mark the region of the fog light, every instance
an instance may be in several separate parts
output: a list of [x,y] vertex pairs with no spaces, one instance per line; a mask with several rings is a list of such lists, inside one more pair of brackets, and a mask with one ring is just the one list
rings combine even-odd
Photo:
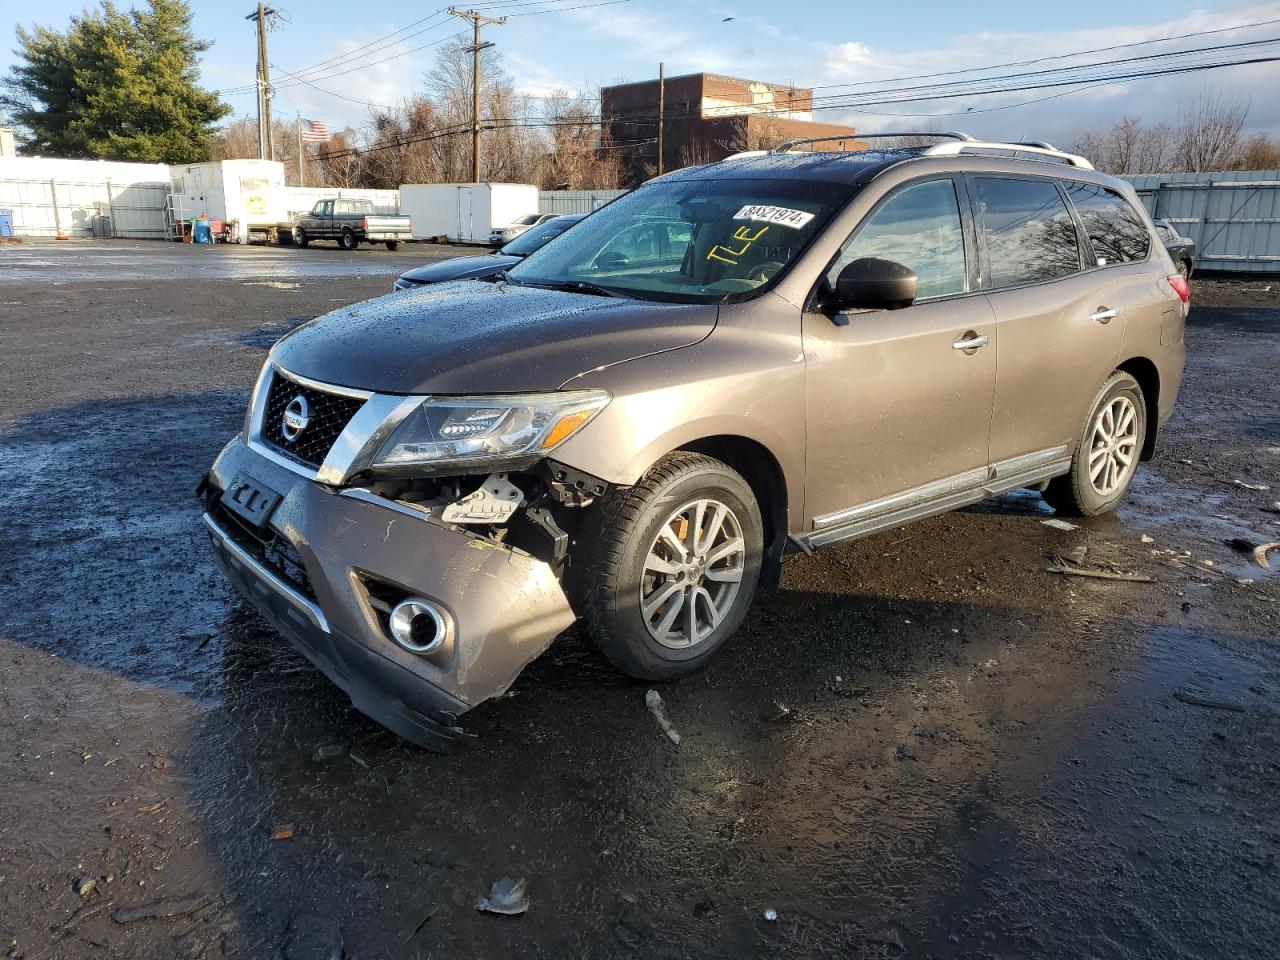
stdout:
[[445,641],[449,626],[444,614],[434,605],[422,599],[407,599],[396,605],[391,611],[389,619],[389,629],[395,642],[406,650],[416,654],[428,654],[439,648]]

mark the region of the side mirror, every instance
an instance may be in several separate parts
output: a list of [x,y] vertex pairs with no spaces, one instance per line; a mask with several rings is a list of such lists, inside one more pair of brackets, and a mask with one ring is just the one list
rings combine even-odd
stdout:
[[832,312],[854,309],[898,309],[912,305],[917,295],[918,277],[911,269],[897,262],[876,258],[860,258],[846,265],[838,276],[834,290],[828,295],[823,304],[825,309]]

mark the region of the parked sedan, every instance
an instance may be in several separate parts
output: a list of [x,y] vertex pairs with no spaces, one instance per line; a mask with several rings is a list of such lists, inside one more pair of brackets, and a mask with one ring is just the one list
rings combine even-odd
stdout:
[[402,274],[394,283],[394,290],[410,289],[423,285],[463,279],[490,279],[517,263],[581,220],[586,215],[567,215],[552,217],[522,234],[495,252],[485,255],[460,257],[425,265]]
[[1154,219],[1154,223],[1158,235],[1162,241],[1180,274],[1189,278],[1193,272],[1196,250],[1196,242],[1190,238],[1179,234],[1169,221],[1164,219]]
[[531,214],[520,218],[507,226],[495,228],[490,233],[490,243],[496,245],[505,244],[536,226],[555,218],[555,214]]

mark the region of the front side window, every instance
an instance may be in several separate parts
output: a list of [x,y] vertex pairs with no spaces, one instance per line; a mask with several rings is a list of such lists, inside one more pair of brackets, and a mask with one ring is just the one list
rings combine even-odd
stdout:
[[968,291],[966,258],[958,200],[953,180],[943,179],[911,185],[892,195],[869,215],[846,245],[826,278],[833,287],[841,270],[854,260],[870,257],[894,261],[914,270],[918,279],[918,300],[960,294]]
[[624,295],[669,302],[715,302],[745,299],[775,281],[800,255],[858,189],[853,184],[779,178],[745,179],[723,177],[654,181],[609,204],[507,272],[511,282],[539,285],[590,283]]
[[[1148,254],[1149,236],[1144,221],[1124,198],[1105,187],[1084,183],[1068,183],[1066,187],[1068,195],[1083,222],[1099,266],[1144,260]],[[1166,225],[1163,231],[1167,240],[1176,240],[1176,233]]]
[[981,222],[980,228],[989,257],[989,287],[997,288],[1046,281],[1071,275],[1081,269],[1077,234],[1074,223],[1055,185],[1051,181],[977,177],[974,181]]

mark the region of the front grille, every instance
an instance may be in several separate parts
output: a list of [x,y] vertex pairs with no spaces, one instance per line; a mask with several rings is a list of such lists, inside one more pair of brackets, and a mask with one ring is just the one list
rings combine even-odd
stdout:
[[214,495],[210,500],[207,508],[209,513],[232,541],[309,599],[315,601],[315,592],[301,556],[293,545],[282,536],[269,529],[261,532],[250,528],[235,514],[223,506]]
[[[273,372],[261,424],[261,439],[269,446],[295,460],[314,468],[322,463],[333,444],[362,405],[364,400],[327,392],[296,383],[277,372]],[[285,409],[298,396],[304,398],[309,409],[309,423],[292,441],[286,437],[283,430]]]

